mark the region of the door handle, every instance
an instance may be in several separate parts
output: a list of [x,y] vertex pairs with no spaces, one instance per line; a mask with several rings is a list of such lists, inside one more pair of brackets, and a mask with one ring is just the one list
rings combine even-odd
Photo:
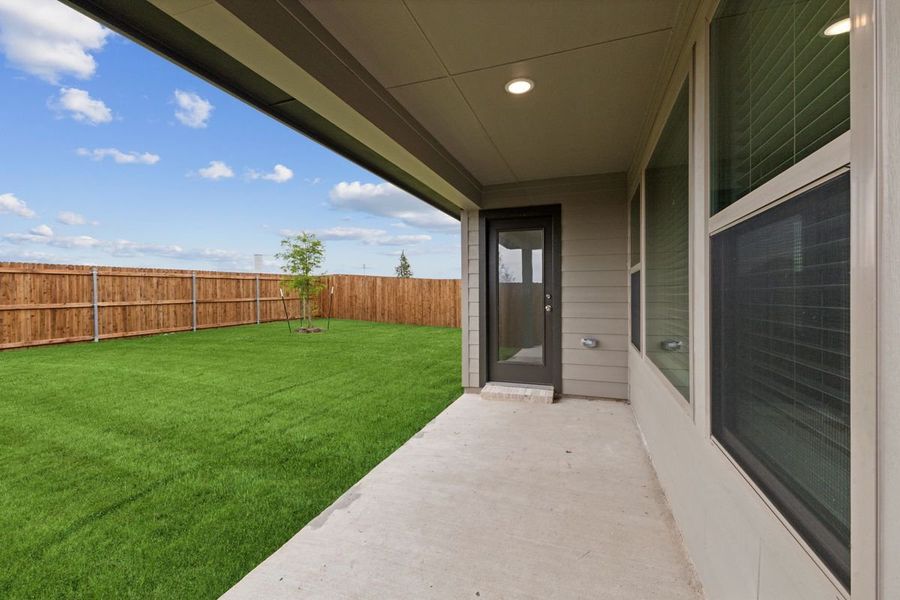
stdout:
[[550,312],[552,311],[552,307],[550,304],[546,304],[544,307],[545,312]]

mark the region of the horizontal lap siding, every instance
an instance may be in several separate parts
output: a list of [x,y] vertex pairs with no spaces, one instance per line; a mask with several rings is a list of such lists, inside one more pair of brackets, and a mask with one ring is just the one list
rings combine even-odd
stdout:
[[[488,188],[483,195],[485,209],[552,204],[561,204],[562,246],[561,279],[563,394],[624,399],[628,397],[627,381],[628,321],[627,208],[624,176],[618,174],[587,179],[549,182],[539,188],[529,185]],[[467,216],[467,255],[463,276],[467,292],[469,323],[463,339],[468,339],[468,372],[463,384],[473,387],[479,386],[479,314],[478,211],[468,211]],[[597,338],[599,344],[597,349],[585,349],[580,342],[585,337]]]
[[[618,398],[628,398],[627,342],[628,307],[627,298],[627,209],[624,180],[608,184],[593,192],[580,192],[564,196],[562,202],[562,272],[563,390],[565,394]],[[583,337],[593,337],[599,341],[597,349],[586,349],[580,344]]]
[[478,387],[480,383],[480,310],[479,287],[480,283],[479,234],[479,217],[477,211],[467,211],[466,234],[464,238],[467,248],[466,271],[463,275],[466,285],[467,295],[466,299],[467,305],[468,324],[463,343],[467,343],[468,351],[467,359],[468,365],[464,365],[464,379],[463,383],[465,387]]
[[[0,263],[0,349],[93,339],[93,281],[91,267],[21,263]],[[193,327],[193,280],[191,271],[175,270],[98,267],[98,318],[100,339],[189,330]],[[336,275],[327,277],[326,289],[335,288],[333,303],[325,293],[319,302],[313,302],[313,314],[321,315],[329,308],[333,317],[374,321],[455,327],[460,327],[460,281]],[[257,323],[257,274],[196,271],[197,328],[205,328]],[[282,275],[262,273],[259,277],[259,321],[264,322],[284,319],[286,307],[290,319],[299,319],[302,307],[296,293],[286,290],[287,300],[281,301]]]

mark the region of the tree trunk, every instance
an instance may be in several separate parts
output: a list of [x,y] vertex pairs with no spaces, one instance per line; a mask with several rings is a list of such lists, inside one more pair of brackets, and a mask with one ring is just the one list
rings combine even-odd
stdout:
[[308,309],[307,298],[304,294],[302,301],[302,305],[303,311],[302,319],[308,324],[305,326],[312,327],[311,319],[309,318]]

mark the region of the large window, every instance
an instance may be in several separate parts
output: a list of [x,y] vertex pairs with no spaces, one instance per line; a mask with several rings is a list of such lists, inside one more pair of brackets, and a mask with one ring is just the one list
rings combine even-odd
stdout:
[[[803,181],[790,168],[850,130],[849,0],[722,0],[710,28],[710,99],[711,213],[728,208],[727,221],[711,238],[711,432],[829,568],[849,589],[850,557],[850,193],[849,174],[832,175],[848,158],[829,152],[821,172],[805,174]],[[775,196],[742,203],[743,198],[770,181],[779,190],[804,190],[780,204]],[[761,213],[756,210],[765,201],[773,203]]]
[[846,585],[849,581],[850,501],[850,267],[850,174],[844,174],[712,237],[712,261],[711,336],[713,433]]
[[685,82],[674,105],[644,173],[645,213],[645,301],[646,354],[686,399],[690,400],[689,295],[689,214],[688,210],[689,190],[689,85]]
[[640,188],[630,202],[630,288],[631,292],[630,303],[630,334],[631,342],[639,351],[641,347],[641,211],[640,207],[641,199]]
[[711,155],[712,160],[711,209],[715,214],[850,129],[849,36],[839,23],[849,15],[848,0],[722,0],[710,29]]

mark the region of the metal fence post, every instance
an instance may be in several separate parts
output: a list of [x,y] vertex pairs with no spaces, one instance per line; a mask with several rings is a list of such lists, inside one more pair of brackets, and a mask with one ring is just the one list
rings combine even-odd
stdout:
[[99,342],[99,303],[98,280],[98,271],[95,266],[92,270],[92,298],[93,320],[93,342]]
[[195,331],[197,330],[197,304],[196,281],[196,273],[192,271],[191,275],[192,279],[192,330]]
[[260,282],[259,273],[256,276],[256,321],[259,325],[261,320],[260,317]]

